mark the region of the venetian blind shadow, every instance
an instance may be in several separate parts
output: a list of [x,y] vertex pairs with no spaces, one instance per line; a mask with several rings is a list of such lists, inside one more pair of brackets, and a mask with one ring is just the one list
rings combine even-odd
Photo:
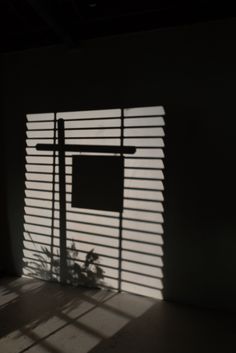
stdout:
[[[79,250],[80,259],[76,258],[76,263],[83,264],[88,253],[93,247],[99,258],[100,265],[105,270],[106,286],[118,289],[120,281],[122,290],[134,291],[145,295],[160,296],[162,272],[162,258],[163,188],[163,130],[164,120],[160,115],[164,114],[162,107],[151,108],[127,109],[123,111],[124,116],[121,120],[121,110],[94,111],[59,113],[55,116],[48,114],[29,115],[27,125],[27,143],[25,229],[25,259],[29,267],[29,262],[37,260],[34,254],[42,255],[42,245],[58,260],[59,254],[59,188],[58,156],[56,151],[36,151],[34,147],[37,143],[55,143],[54,121],[64,117],[66,126],[65,135],[65,143],[88,144],[92,149],[94,145],[121,146],[123,140],[124,146],[136,146],[135,156],[124,155],[124,176],[122,226],[120,226],[119,212],[104,210],[72,207],[72,166],[73,154],[69,151],[66,156],[66,185],[67,249],[71,249],[74,243]],[[122,231],[122,257],[120,261],[123,268],[119,271],[119,231]],[[79,156],[88,160],[92,156],[82,151]],[[94,155],[98,156],[108,156],[104,151]],[[116,152],[113,157],[119,157]]]

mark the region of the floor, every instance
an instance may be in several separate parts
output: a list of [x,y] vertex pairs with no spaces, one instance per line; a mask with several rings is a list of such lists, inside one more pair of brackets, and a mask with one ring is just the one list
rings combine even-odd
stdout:
[[195,309],[126,293],[115,293],[110,291],[81,289],[67,287],[27,278],[9,278],[0,280],[0,353],[83,353],[87,352],[94,353],[203,353],[222,353],[236,353],[236,315]]

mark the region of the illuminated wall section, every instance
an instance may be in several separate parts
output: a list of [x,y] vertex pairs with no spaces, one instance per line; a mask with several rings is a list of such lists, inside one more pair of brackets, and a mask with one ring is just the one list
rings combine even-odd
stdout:
[[[69,273],[68,282],[76,285],[83,283],[78,280],[79,273],[86,277],[92,272],[98,274],[98,285],[157,298],[162,298],[162,282],[163,206],[163,166],[164,109],[160,106],[152,107],[124,109],[100,110],[27,115],[25,193],[24,240],[24,275],[36,277],[48,280],[60,281],[59,201],[58,152],[38,151],[35,147],[37,143],[57,143],[57,121],[62,117],[65,121],[65,143],[93,145],[136,146],[136,152],[132,155],[124,155],[124,170],[123,211],[119,212],[72,207],[72,156],[79,155],[107,155],[103,153],[85,153],[66,152],[66,242]],[[95,254],[89,266],[90,272],[85,270],[87,260],[92,249]]]

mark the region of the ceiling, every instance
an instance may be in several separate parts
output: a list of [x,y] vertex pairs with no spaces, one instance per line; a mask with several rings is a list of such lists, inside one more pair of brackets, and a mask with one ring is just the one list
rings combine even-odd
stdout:
[[236,11],[228,0],[217,3],[218,1],[202,0],[110,0],[0,0],[0,52],[6,52],[36,48],[44,46],[63,44],[74,47],[79,45],[81,41],[93,38],[153,29],[194,23],[208,21],[230,17],[236,17]]

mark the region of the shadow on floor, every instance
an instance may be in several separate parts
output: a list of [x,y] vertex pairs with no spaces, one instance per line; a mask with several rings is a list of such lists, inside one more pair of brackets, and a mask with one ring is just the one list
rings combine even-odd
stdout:
[[98,344],[103,341],[114,335],[130,322],[141,315],[155,303],[154,299],[139,297],[134,295],[119,293],[115,293],[107,290],[91,289],[82,289],[65,286],[58,284],[45,282],[33,279],[23,278],[9,278],[0,280],[0,319],[1,323],[0,338],[0,351],[6,353],[40,352],[57,353],[83,353],[88,352]]
[[74,288],[27,278],[0,279],[0,351],[6,353],[101,353],[210,353],[236,353],[236,314],[199,310],[126,293],[115,293],[107,290]]
[[132,321],[123,329],[113,336],[106,340],[103,340],[100,344],[90,351],[90,353],[159,353],[215,353],[232,353],[236,352],[236,314],[199,310],[161,301],[159,301],[140,317]]

